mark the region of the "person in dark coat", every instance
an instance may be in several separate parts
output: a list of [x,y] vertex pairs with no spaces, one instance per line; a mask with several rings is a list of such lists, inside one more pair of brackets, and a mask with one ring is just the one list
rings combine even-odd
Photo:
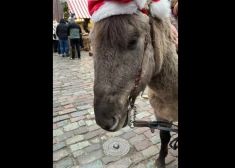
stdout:
[[56,29],[56,35],[58,36],[60,45],[60,52],[62,57],[66,56],[64,55],[69,56],[68,53],[68,30],[67,32],[68,26],[66,25],[66,21],[63,19],[61,19],[59,24]]
[[72,49],[72,55],[71,59],[74,59],[75,57],[75,46],[76,48],[78,57],[80,60],[81,55],[80,54],[80,46],[81,40],[80,40],[82,37],[82,31],[80,26],[75,22],[74,18],[71,18],[71,20],[67,30],[68,32],[69,37],[70,35],[70,42]]

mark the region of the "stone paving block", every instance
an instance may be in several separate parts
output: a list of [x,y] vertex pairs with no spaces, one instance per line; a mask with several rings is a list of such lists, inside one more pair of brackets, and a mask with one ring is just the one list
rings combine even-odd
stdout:
[[56,124],[53,124],[53,130],[56,129],[57,129],[57,128]]
[[59,142],[61,143],[54,144],[53,147],[53,151],[59,150],[60,149],[66,146],[64,142]]
[[87,110],[90,114],[94,114],[94,108],[91,108]]
[[[69,105],[64,106],[65,109],[74,108],[74,105],[73,104],[69,104]],[[76,109],[75,108],[75,110],[76,110]]]
[[150,131],[152,130],[149,130],[145,132],[144,131],[144,135],[149,139],[155,135],[155,134]]
[[136,164],[144,160],[144,155],[143,157],[142,153],[138,152],[139,153],[133,154],[131,156],[132,161]]
[[178,168],[177,165],[167,165],[166,168]]
[[[53,95],[58,95],[56,94],[61,92],[55,89],[53,89]],[[57,97],[57,99],[58,99],[58,98]]]
[[149,141],[150,140],[144,140],[140,142],[134,144],[135,149],[138,151],[145,149],[151,145]]
[[76,117],[84,116],[89,113],[88,112],[87,110],[86,110],[82,111],[76,112],[70,114],[72,118],[73,116],[73,118]]
[[71,132],[67,132],[61,135],[56,137],[56,140],[59,142],[68,138],[72,137],[73,135],[73,133]]
[[104,168],[102,163],[101,160],[98,160],[94,161],[84,165],[82,165],[82,168]]
[[86,118],[85,116],[81,116],[79,117],[71,118],[70,121],[72,123],[77,121],[82,120]]
[[90,153],[87,155],[79,157],[77,159],[80,165],[81,163],[81,165],[89,163],[96,160],[101,159],[104,155],[102,149],[99,150],[95,151],[94,151]]
[[85,153],[84,150],[75,150],[77,151],[73,152],[73,157],[75,158],[80,156],[84,154]]
[[175,160],[175,156],[174,158],[173,156],[168,154],[166,158],[165,157],[165,162],[167,165],[174,161]]
[[128,132],[133,130],[135,129],[128,127],[130,126],[127,126],[121,129],[125,132]]
[[178,157],[178,147],[176,150],[170,149],[169,152],[172,156],[177,157]]
[[79,126],[85,126],[86,124],[87,123],[83,120],[79,120],[81,121],[78,121]]
[[172,162],[166,165],[166,168],[178,168],[178,159],[174,158],[176,159]]
[[58,127],[62,127],[68,124],[68,120],[64,120],[62,121],[56,123],[56,124]]
[[[71,97],[69,96],[62,96],[57,99],[61,100],[66,99]],[[62,86],[63,86],[63,85],[62,84]]]
[[58,116],[58,113],[57,112],[53,112],[53,117]]
[[61,105],[58,103],[54,104],[53,103],[53,108],[59,107]]
[[58,116],[53,118],[53,122],[56,122],[64,120],[69,119],[69,115],[61,115],[63,116]]
[[117,161],[119,158],[115,156],[106,156],[101,159],[104,164],[107,164],[111,162]]
[[53,108],[53,112],[62,111],[64,109],[61,107],[56,107],[58,108]]
[[63,106],[70,104],[70,102],[62,102],[60,103],[62,107]]
[[53,138],[53,144],[57,143],[56,142],[55,138],[54,140]]
[[175,132],[171,132],[170,135],[173,137],[177,137],[179,135]]
[[84,142],[75,143],[77,144],[70,145],[70,148],[72,152],[77,150],[82,149],[92,144],[89,143],[89,141],[82,141]]
[[87,87],[84,87],[84,90],[92,90],[93,88],[93,86],[91,85]]
[[101,128],[101,127],[97,125],[93,125],[89,127],[88,128],[89,132],[91,132]]
[[144,117],[146,118],[142,118],[141,121],[150,121],[150,118],[148,117]]
[[93,131],[85,134],[85,139],[87,140],[92,138],[98,135],[103,132],[105,132],[101,129],[95,131]]
[[98,138],[90,139],[89,141],[92,143],[100,143],[101,141],[99,137]]
[[129,132],[128,132],[122,135],[123,138],[127,140],[137,135],[133,132],[135,131],[131,131]]
[[64,131],[70,131],[75,129],[79,127],[78,123],[76,122],[74,123],[72,123],[67,125],[63,127],[64,129]]
[[69,153],[66,149],[62,149],[53,153],[53,161],[57,161],[69,155]]
[[152,143],[152,144],[156,144],[161,142],[159,134],[155,134],[157,135],[153,136],[149,139]]
[[123,134],[125,132],[122,130],[121,130],[114,132],[109,132],[105,134],[109,137],[115,137]]
[[87,92],[85,91],[78,91],[80,92],[75,92],[74,95],[78,96],[83,95]]
[[85,105],[79,106],[78,105],[77,110],[80,111],[92,108],[93,107],[89,104]]
[[152,115],[151,114],[147,112],[140,112],[142,113],[138,113],[136,116],[137,119],[141,119],[145,117]]
[[155,162],[156,161],[151,161],[147,163],[146,166],[148,168],[154,168]]
[[145,136],[141,134],[142,135],[138,135],[130,139],[129,138],[129,142],[133,145],[146,139],[146,137]]
[[95,115],[93,114],[90,114],[86,115],[86,117],[89,121],[90,120],[95,118]]
[[53,136],[58,136],[63,134],[63,131],[60,129],[55,129],[57,130],[53,130]]
[[151,121],[156,121],[156,119],[155,115],[153,115],[149,117]]
[[172,134],[171,140],[172,140],[177,137],[178,137],[178,134]]
[[146,131],[150,129],[147,127],[141,127],[136,129],[133,131],[137,134],[141,134]]
[[147,158],[151,156],[155,155],[159,153],[159,149],[155,146],[153,146],[155,145],[151,146],[146,149],[142,151],[141,151],[145,159],[146,158]]
[[60,162],[56,164],[55,168],[66,168],[73,165],[73,163],[72,159],[65,159],[67,160],[60,161]]
[[80,134],[84,134],[90,131],[88,129],[87,127],[79,127],[79,128],[73,131],[74,135]]
[[97,150],[101,148],[101,146],[98,142],[97,144],[91,145],[85,148],[85,150],[88,154],[89,153],[93,151]]
[[85,140],[84,139],[84,135],[77,135],[71,138],[67,139],[66,140],[66,144],[68,145],[73,144],[77,142]]
[[141,163],[137,165],[136,164],[135,168],[146,168],[146,166],[142,163]]
[[74,112],[78,111],[74,108],[67,108],[69,109],[64,109],[64,110],[59,112],[59,115],[62,115]]
[[[84,105],[91,102],[88,101],[86,100],[82,101],[75,102],[77,103],[73,105],[78,106]],[[86,110],[85,109],[85,111],[86,111]]]
[[118,161],[111,163],[107,165],[107,168],[128,168],[132,163],[131,159],[128,157],[124,158],[123,158]]
[[94,124],[92,120],[87,120],[85,121],[87,126],[90,126]]
[[[90,96],[87,92],[86,94],[79,96],[78,96],[76,100],[78,101],[76,102],[84,102],[83,105],[81,105],[76,103],[75,105],[78,106],[83,106],[88,104],[88,99],[93,97],[91,97],[91,94]],[[85,107],[84,109],[86,109]]]

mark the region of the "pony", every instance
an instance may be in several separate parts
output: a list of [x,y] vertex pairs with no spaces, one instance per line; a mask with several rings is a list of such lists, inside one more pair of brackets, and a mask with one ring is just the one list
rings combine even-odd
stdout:
[[[171,24],[169,18],[160,19],[151,15],[144,14],[141,10],[137,10],[134,14],[130,14],[112,15],[96,22],[90,34],[91,44],[93,49],[94,69],[94,110],[96,123],[102,128],[107,131],[114,132],[128,125],[128,111],[129,104],[128,97],[131,95],[133,101],[142,92],[147,85],[149,89],[148,97],[155,114],[157,120],[167,121],[172,123],[178,121],[178,56],[175,45],[173,44],[174,36],[171,30]],[[168,153],[168,146],[171,136],[169,131],[160,130],[161,146],[159,156],[156,161],[156,166],[160,168],[165,168],[165,158]]]

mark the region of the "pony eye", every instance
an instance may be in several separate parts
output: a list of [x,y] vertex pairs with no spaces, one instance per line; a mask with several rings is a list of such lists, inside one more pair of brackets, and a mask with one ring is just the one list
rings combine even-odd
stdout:
[[132,39],[132,40],[128,42],[128,45],[132,45],[136,44],[137,40],[136,39]]
[[138,37],[136,36],[132,37],[128,42],[128,49],[134,49],[134,48],[137,43]]

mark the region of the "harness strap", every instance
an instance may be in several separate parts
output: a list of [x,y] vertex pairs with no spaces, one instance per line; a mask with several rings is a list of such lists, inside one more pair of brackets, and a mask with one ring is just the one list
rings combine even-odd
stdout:
[[[178,145],[175,145],[178,144],[178,137],[175,138],[171,141],[169,145],[173,149],[176,150],[178,148]],[[172,145],[174,143],[174,145]],[[175,143],[174,142],[175,142]]]
[[151,122],[145,121],[134,121],[133,124],[135,127],[148,127],[150,128],[152,133],[154,133],[154,131],[155,129],[167,131],[171,132],[175,132],[178,133],[178,127],[177,129],[173,128],[165,127],[159,125],[162,124],[168,124],[169,126],[173,126],[172,125],[177,127],[177,125],[175,125],[169,122],[165,121],[155,121]]

